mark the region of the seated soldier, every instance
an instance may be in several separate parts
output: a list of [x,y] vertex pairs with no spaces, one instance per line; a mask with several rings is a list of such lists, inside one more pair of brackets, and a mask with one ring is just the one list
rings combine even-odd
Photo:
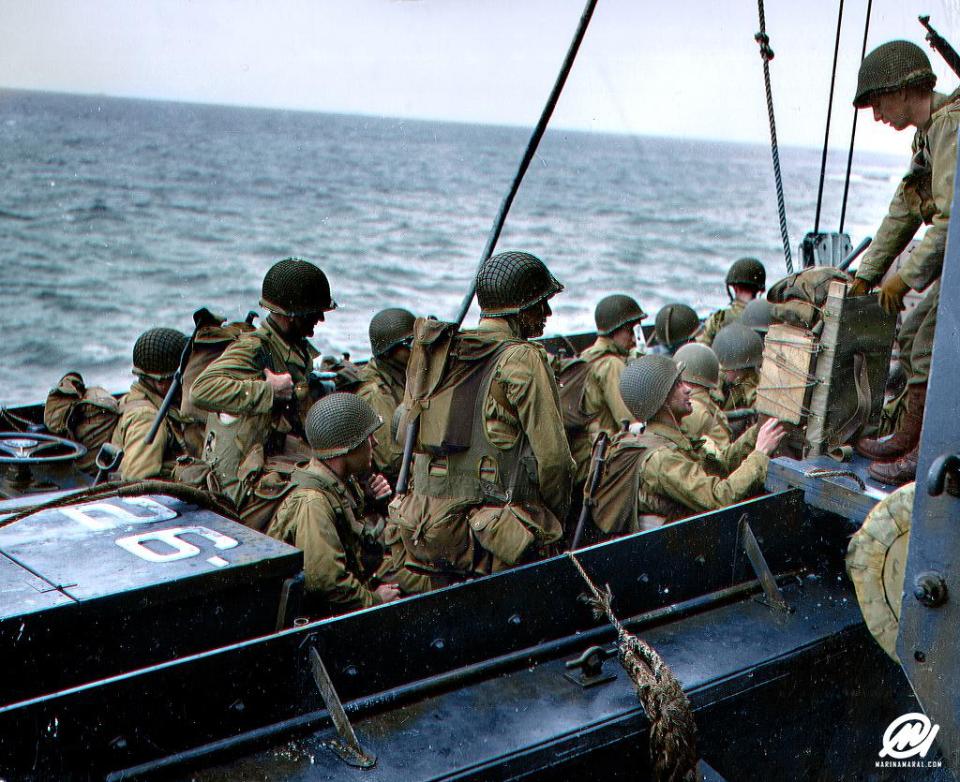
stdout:
[[709,346],[723,327],[739,320],[747,304],[757,298],[765,289],[766,272],[763,265],[758,259],[746,257],[738,260],[732,264],[726,276],[725,283],[730,305],[716,311],[706,320],[703,331],[697,341]]
[[177,458],[186,453],[183,429],[184,425],[179,412],[179,393],[170,408],[152,443],[147,445],[144,441],[152,426],[157,413],[170,386],[188,338],[180,332],[169,328],[154,328],[143,333],[136,341],[133,351],[133,373],[138,377],[120,403],[120,417],[111,442],[122,449],[124,453],[119,469],[122,480],[157,479],[170,479]]
[[647,423],[643,434],[619,433],[612,441],[604,477],[596,497],[597,505],[594,522],[606,534],[616,534],[648,529],[695,514],[718,509],[746,499],[762,490],[770,457],[783,438],[784,430],[775,418],[755,427],[727,448],[707,453],[683,434],[680,421],[692,411],[688,388],[681,378],[683,367],[672,358],[649,354],[628,365],[621,378],[621,395],[637,421]]
[[650,353],[672,356],[680,346],[694,340],[701,326],[699,317],[690,306],[680,303],[673,303],[664,306],[658,312],[655,318],[654,342],[650,347]]
[[394,583],[375,583],[363,557],[363,539],[369,536],[363,522],[366,499],[377,499],[391,490],[383,475],[374,475],[363,488],[355,477],[370,470],[376,439],[374,432],[384,423],[371,406],[353,394],[336,392],[315,403],[307,414],[306,432],[312,455],[308,463],[293,473],[292,483],[297,487],[284,498],[266,534],[297,547],[304,551],[307,609],[310,616],[315,618],[391,602],[401,594]]
[[723,407],[724,411],[751,409],[755,405],[757,388],[759,384],[759,368],[762,362],[764,344],[756,332],[738,323],[734,323],[721,329],[713,343],[713,348],[723,372],[724,402]]
[[708,346],[698,343],[691,343],[680,348],[674,357],[677,362],[683,365],[682,379],[689,388],[692,412],[681,419],[681,431],[691,440],[708,439],[712,447],[723,449],[732,441],[732,432],[722,407],[724,399],[718,390],[720,366],[714,351]]
[[394,486],[399,472],[403,449],[389,434],[389,425],[397,408],[403,400],[407,365],[413,333],[414,315],[406,309],[390,308],[377,313],[370,322],[369,331],[372,356],[361,372],[361,386],[356,392],[361,398],[368,402],[384,421],[383,428],[377,432],[377,445],[374,451],[374,465]]

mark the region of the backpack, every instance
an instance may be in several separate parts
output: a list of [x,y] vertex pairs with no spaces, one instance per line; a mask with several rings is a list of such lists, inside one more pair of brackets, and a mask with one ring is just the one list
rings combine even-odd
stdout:
[[590,362],[578,357],[567,358],[555,357],[552,362],[559,392],[560,410],[568,437],[583,432],[595,417],[582,411],[587,379],[591,366]]
[[117,399],[102,387],[86,387],[81,375],[76,372],[68,372],[49,393],[44,406],[44,424],[51,433],[83,444],[88,450],[87,454],[77,462],[80,470],[95,470],[95,459],[100,446],[111,439],[120,417],[120,408]]

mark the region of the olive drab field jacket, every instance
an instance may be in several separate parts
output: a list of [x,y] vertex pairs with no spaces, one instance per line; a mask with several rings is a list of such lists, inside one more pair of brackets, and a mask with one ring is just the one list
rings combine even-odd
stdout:
[[949,96],[934,92],[931,118],[927,127],[917,129],[912,144],[913,155],[909,171],[900,183],[890,204],[889,209],[859,267],[857,276],[872,283],[879,282],[896,257],[902,252],[924,222],[929,226],[923,238],[898,271],[905,283],[915,290],[922,291],[941,275],[952,201],[957,154],[957,137],[960,124],[960,100],[956,94]]
[[716,336],[723,327],[739,320],[746,305],[737,299],[733,299],[729,306],[715,311],[706,320],[701,334],[696,338],[697,342],[711,346]]
[[725,386],[725,398],[723,406],[723,411],[729,411],[754,408],[756,401],[757,390],[759,383],[759,372],[751,370],[733,385]]
[[690,440],[709,439],[716,447],[723,448],[729,445],[732,439],[732,433],[722,408],[723,398],[714,398],[713,393],[705,387],[691,384],[690,400],[693,408],[693,412],[681,419],[681,430]]
[[120,402],[120,418],[112,437],[112,444],[124,449],[119,471],[123,480],[136,480],[160,478],[171,478],[177,458],[187,452],[179,410],[171,407],[151,444],[147,445],[144,441],[151,428],[164,398],[137,380]]
[[400,470],[403,448],[394,442],[391,436],[391,423],[396,409],[403,401],[405,382],[405,368],[382,358],[371,358],[360,373],[362,384],[356,393],[361,398],[368,402],[385,423],[375,432],[378,443],[374,450],[374,463],[377,470],[385,474],[393,485]]

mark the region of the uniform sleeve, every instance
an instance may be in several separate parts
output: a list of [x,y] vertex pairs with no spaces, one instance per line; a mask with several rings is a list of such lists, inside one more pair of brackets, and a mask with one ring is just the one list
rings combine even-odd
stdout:
[[932,195],[936,211],[920,243],[904,263],[899,273],[902,279],[915,290],[922,291],[941,275],[949,223],[957,158],[957,143],[958,121],[951,113],[934,121],[928,133],[928,147],[931,152],[932,180]]
[[619,390],[620,378],[626,363],[616,358],[611,358],[602,363],[598,370],[601,382],[604,402],[611,413],[615,422],[619,425],[623,421],[633,421],[634,417],[624,403]]
[[309,592],[320,592],[329,604],[348,610],[369,607],[380,603],[379,598],[362,584],[358,578],[348,570],[344,547],[336,531],[334,509],[321,491],[301,490],[294,492],[284,500],[269,531],[270,535],[289,543],[302,550],[304,555],[305,589]]
[[161,425],[153,442],[149,446],[143,442],[151,428],[157,412],[148,407],[143,407],[126,411],[122,424],[122,442],[118,443],[124,451],[120,466],[121,477],[126,481],[161,477],[163,469],[163,457],[167,442],[168,433],[165,425]]
[[537,462],[540,491],[546,503],[558,518],[563,519],[569,506],[571,488],[575,467],[566,437],[559,406],[559,396],[555,380],[540,349],[533,345],[518,345],[507,350],[496,371],[496,379],[500,382],[508,400],[516,409],[519,422],[529,441]]
[[899,185],[891,202],[886,216],[879,227],[869,248],[858,268],[856,276],[871,283],[876,283],[881,279],[896,257],[904,250],[923,222],[917,209],[912,207],[904,190],[909,186],[905,179]]
[[255,339],[242,336],[230,346],[198,376],[190,390],[191,401],[200,409],[233,415],[263,414],[271,412],[273,404],[273,390],[264,378],[263,369],[255,359],[261,343]]
[[769,458],[761,452],[754,451],[726,479],[709,475],[697,459],[692,455],[673,448],[659,448],[648,460],[643,469],[643,481],[653,492],[667,496],[697,513],[716,510],[746,499],[755,488],[761,485],[766,476]]
[[714,462],[727,474],[733,472],[747,457],[755,448],[760,424],[755,424],[749,428],[735,441],[723,447],[711,441],[711,447],[704,449],[704,456]]
[[374,463],[377,471],[397,472],[402,451],[391,439],[391,424],[395,408],[393,400],[389,395],[383,392],[379,385],[374,381],[364,383],[357,392],[357,396],[366,401],[383,420],[383,424],[375,433],[378,443],[374,450]]

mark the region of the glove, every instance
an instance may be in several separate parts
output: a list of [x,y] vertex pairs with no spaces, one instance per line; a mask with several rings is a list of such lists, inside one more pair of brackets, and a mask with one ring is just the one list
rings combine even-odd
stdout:
[[856,276],[848,294],[851,296],[862,296],[869,292],[872,285],[868,280]]
[[889,314],[896,314],[904,309],[904,297],[910,288],[898,273],[892,275],[881,285],[878,296],[881,307]]

